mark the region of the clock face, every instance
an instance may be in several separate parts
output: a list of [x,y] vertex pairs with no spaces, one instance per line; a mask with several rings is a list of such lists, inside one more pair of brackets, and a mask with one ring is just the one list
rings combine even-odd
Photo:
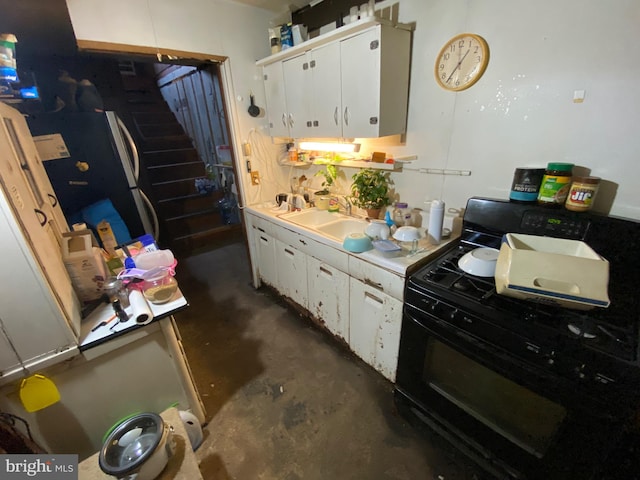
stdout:
[[454,37],[443,46],[436,60],[435,69],[435,77],[440,86],[451,91],[459,91],[470,87],[478,81],[486,69],[489,59],[489,49],[485,40],[476,34],[464,33]]

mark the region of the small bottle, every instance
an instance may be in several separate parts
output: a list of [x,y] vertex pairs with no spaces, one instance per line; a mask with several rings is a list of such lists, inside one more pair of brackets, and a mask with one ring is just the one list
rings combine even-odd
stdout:
[[439,245],[441,240],[442,231],[444,216],[444,209],[445,205],[443,201],[439,200],[434,200],[431,204],[428,228],[428,240],[433,245]]
[[590,210],[598,190],[600,181],[600,177],[589,177],[574,177],[571,186],[569,194],[566,199],[565,208],[572,211],[583,212]]
[[298,152],[296,148],[292,146],[293,147],[290,147],[288,151],[289,161],[293,162],[297,162],[298,160]]
[[546,170],[541,183],[537,200],[539,205],[554,206],[560,206],[564,204],[569,192],[572,176],[572,170],[574,165],[570,163],[548,163]]

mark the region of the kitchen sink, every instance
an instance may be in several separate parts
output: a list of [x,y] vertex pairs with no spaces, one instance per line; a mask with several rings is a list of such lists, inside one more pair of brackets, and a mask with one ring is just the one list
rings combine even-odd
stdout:
[[300,211],[285,213],[278,216],[282,219],[315,231],[334,240],[341,242],[349,233],[363,233],[367,225],[366,220],[352,217],[341,213],[312,208]]
[[329,212],[326,210],[321,210],[313,208],[295,212],[291,212],[279,215],[281,218],[299,225],[312,228],[332,222],[338,219],[348,219],[351,217],[335,212]]
[[325,235],[332,237],[338,241],[342,242],[347,235],[351,233],[363,233],[368,223],[364,220],[355,219],[350,217],[346,217],[326,224],[315,227],[316,230]]

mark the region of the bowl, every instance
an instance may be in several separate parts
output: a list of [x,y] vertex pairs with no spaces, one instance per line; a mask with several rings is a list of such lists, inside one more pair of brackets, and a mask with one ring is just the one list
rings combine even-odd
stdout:
[[468,252],[459,259],[458,265],[461,270],[472,275],[482,277],[492,277],[495,273],[497,261],[499,254],[499,249],[481,247]]
[[364,252],[372,249],[373,247],[371,240],[368,236],[363,233],[350,233],[344,238],[343,243],[343,248],[349,252],[358,253]]
[[400,226],[393,234],[393,238],[399,241],[406,242],[411,242],[420,239],[421,235],[419,229],[415,227],[411,226]]

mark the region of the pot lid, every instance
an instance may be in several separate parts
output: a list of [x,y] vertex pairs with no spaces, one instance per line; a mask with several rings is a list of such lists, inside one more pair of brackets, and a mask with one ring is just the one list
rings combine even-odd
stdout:
[[118,424],[108,436],[104,442],[99,455],[99,466],[107,475],[120,476],[129,473],[139,468],[154,452],[160,443],[163,433],[164,423],[161,417],[154,413],[142,413],[133,416]]

